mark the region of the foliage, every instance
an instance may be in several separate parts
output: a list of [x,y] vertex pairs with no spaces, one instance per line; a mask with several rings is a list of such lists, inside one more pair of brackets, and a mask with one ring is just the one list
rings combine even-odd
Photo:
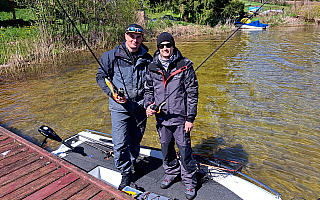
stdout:
[[150,12],[161,12],[165,10],[171,10],[174,14],[181,13],[183,21],[195,23],[200,24],[215,24],[217,20],[221,19],[221,18],[225,19],[237,16],[243,12],[244,8],[244,3],[239,0],[164,0],[158,1],[148,0],[146,6]]
[[309,20],[310,19],[320,18],[320,6],[319,4],[313,5],[312,6],[308,4],[304,5],[303,4],[300,8],[300,9],[297,10],[299,15],[303,16],[304,18]]
[[0,0],[0,12],[3,11],[7,12],[11,11],[11,7],[8,1],[4,0]]
[[[99,47],[107,47],[123,40],[125,28],[128,24],[137,22],[136,12],[139,7],[138,0],[47,0],[14,0],[15,12],[18,20],[12,20],[12,14],[10,5],[4,0],[0,0],[1,9],[0,16],[0,20],[9,26],[1,27],[0,36],[1,44],[7,45],[1,45],[0,49],[2,53],[0,60],[0,64],[5,64],[10,63],[14,65],[32,61],[37,61],[54,57],[58,54],[77,49],[87,48],[65,13],[58,3],[61,2],[62,6],[66,11],[75,24],[78,29],[86,40],[90,47],[94,48]],[[23,25],[17,22],[27,23],[28,25]],[[33,24],[29,25],[30,21]]]
[[[132,23],[136,20],[135,11],[139,5],[137,0],[106,1],[104,0],[15,0],[18,5],[26,5],[34,9],[35,13],[37,13],[37,24],[39,25],[42,37],[46,37],[48,42],[57,44],[58,43],[64,47],[70,46],[72,47],[79,46],[83,43],[77,32],[68,18],[63,9],[65,9],[67,13],[80,31],[88,41],[90,45],[95,46],[104,42],[106,46],[113,42],[117,42],[123,38],[124,29],[128,23]],[[59,2],[60,2],[63,8],[60,7]],[[108,41],[104,39],[108,37]]]
[[239,16],[244,14],[244,4],[241,2],[237,0],[232,0],[223,10],[222,14],[227,17],[230,16]]

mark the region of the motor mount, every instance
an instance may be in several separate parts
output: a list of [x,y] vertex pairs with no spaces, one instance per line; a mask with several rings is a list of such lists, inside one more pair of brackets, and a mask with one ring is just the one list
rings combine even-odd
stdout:
[[73,151],[74,149],[75,148],[71,146],[71,145],[64,141],[57,135],[53,129],[45,125],[42,125],[38,130],[44,137],[45,135],[45,138],[40,146],[40,147],[44,147],[42,146],[47,143],[47,140],[48,138],[55,141],[60,142],[69,148]]
[[54,130],[47,126],[46,125],[42,125],[38,130],[39,132],[47,138],[54,140],[58,142],[61,142],[62,140],[55,132]]

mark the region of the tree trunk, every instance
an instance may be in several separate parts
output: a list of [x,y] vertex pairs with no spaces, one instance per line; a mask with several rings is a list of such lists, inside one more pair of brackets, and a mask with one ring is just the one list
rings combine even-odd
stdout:
[[8,3],[10,3],[12,12],[13,14],[13,20],[16,20],[15,12],[13,3],[15,2],[7,0]]

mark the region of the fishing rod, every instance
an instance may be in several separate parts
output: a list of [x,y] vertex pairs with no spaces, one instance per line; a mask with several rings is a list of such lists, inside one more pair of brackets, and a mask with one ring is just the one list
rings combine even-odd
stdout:
[[[95,59],[98,63],[100,67],[106,75],[107,73],[96,56],[90,47],[85,39],[82,35],[79,30],[76,26],[74,22],[70,17],[64,8],[61,4],[59,0],[57,0],[58,3],[61,8],[70,21],[73,26],[82,40],[85,44]],[[123,97],[124,95],[124,89],[122,88],[117,88],[109,78],[105,77],[105,81],[109,89],[111,90],[113,97],[118,97],[116,96]],[[138,127],[142,128],[141,125],[143,123],[140,123],[127,104],[128,103],[124,103],[124,104],[126,108],[134,118],[136,122]]]
[[[193,156],[198,165],[204,166],[209,168],[211,167],[219,170],[228,172],[234,174],[238,174],[245,177],[246,178],[251,181],[254,182],[275,194],[279,199],[281,196],[282,195],[271,188],[259,181],[241,172],[243,165],[242,163],[235,161],[219,158],[208,156],[197,154],[193,154]],[[233,168],[224,164],[224,162],[227,163],[238,165],[237,167]],[[210,170],[208,173],[210,174]]]
[[[162,106],[165,104],[167,99],[184,84],[185,81],[195,74],[195,73],[209,58],[213,55],[229,40],[242,26],[244,24],[256,14],[268,1],[269,0],[266,0],[256,11],[247,18],[246,19],[238,28],[234,31],[210,54],[209,55],[202,63],[179,84],[164,100],[158,105],[152,104],[150,107],[151,109],[159,112],[160,111]],[[140,126],[148,117],[148,116],[138,123],[138,126]]]

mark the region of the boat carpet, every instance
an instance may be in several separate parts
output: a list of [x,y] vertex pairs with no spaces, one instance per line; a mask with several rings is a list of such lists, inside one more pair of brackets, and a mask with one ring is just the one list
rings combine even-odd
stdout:
[[[183,182],[179,181],[175,183],[168,189],[161,189],[160,184],[165,176],[161,159],[150,157],[139,157],[138,165],[140,169],[136,170],[134,174],[134,181],[135,183],[141,191],[148,191],[173,199],[186,199],[184,192],[185,188]],[[79,145],[72,151],[68,151],[66,156],[62,158],[69,162],[87,172],[90,171],[98,166],[101,166],[119,172],[115,167],[114,160],[112,156],[107,159],[106,152],[112,150],[105,145],[90,142],[86,142]],[[237,195],[225,187],[211,179],[206,178],[200,173],[198,173],[198,180],[197,195],[195,199],[208,200],[206,199],[216,200],[242,200]],[[69,143],[76,142],[78,137],[75,137],[67,141]]]

